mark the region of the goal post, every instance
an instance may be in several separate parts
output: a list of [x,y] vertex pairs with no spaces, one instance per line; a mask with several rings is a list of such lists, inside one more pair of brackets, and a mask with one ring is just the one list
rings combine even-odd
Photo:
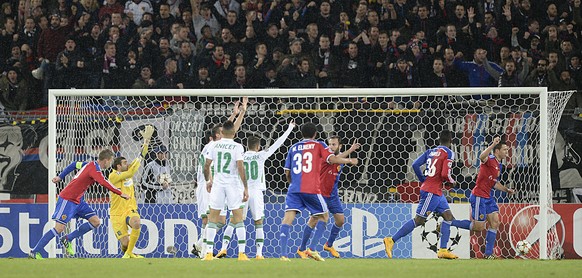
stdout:
[[[426,148],[435,146],[435,133],[444,129],[451,129],[456,137],[453,148],[457,155],[454,171],[461,187],[446,193],[457,219],[469,218],[468,196],[478,169],[478,155],[495,135],[505,135],[512,146],[502,177],[505,182],[522,190],[518,196],[497,195],[503,220],[512,221],[507,229],[513,228],[514,215],[532,207],[540,222],[512,231],[507,230],[496,251],[503,257],[515,256],[515,241],[530,238],[534,247],[531,257],[550,259],[560,256],[560,243],[556,228],[548,221],[552,216],[552,196],[549,167],[558,121],[571,92],[549,92],[543,87],[519,87],[515,88],[425,88],[405,89],[385,88],[363,89],[301,89],[119,90],[49,89],[49,194],[48,217],[52,217],[58,192],[64,184],[55,185],[50,180],[72,161],[82,159],[93,159],[100,148],[108,147],[130,160],[137,154],[138,144],[134,137],[136,129],[145,124],[155,125],[157,135],[154,144],[167,146],[174,184],[171,190],[174,205],[143,204],[143,199],[137,199],[145,229],[135,250],[151,257],[188,257],[192,239],[198,235],[199,222],[195,206],[196,169],[198,157],[204,143],[204,132],[228,118],[236,100],[246,95],[252,100],[236,140],[244,144],[248,135],[261,137],[261,146],[267,147],[281,135],[289,119],[298,118],[300,123],[310,121],[318,123],[321,141],[334,134],[341,135],[345,151],[355,139],[364,146],[354,154],[361,162],[357,167],[346,167],[341,177],[340,194],[346,210],[346,223],[336,243],[347,257],[384,257],[377,239],[395,233],[402,221],[413,217],[418,198],[418,184],[410,164]],[[279,253],[276,235],[286,187],[281,170],[288,147],[300,139],[297,130],[270,159],[266,166],[266,224],[265,255],[272,257]],[[91,187],[86,197],[103,221],[102,227],[77,241],[76,251],[83,257],[119,257],[117,243],[108,222],[108,194],[103,188]],[[401,257],[428,257],[435,240],[415,234],[396,247]],[[458,241],[450,249],[465,253],[465,257],[482,257],[482,250],[473,248],[468,240],[482,243],[482,234],[458,231],[450,234]],[[61,255],[54,241],[49,246],[49,257]],[[293,229],[291,240],[299,240],[300,230]],[[134,180],[139,195],[141,170]],[[294,226],[302,226],[305,217],[300,217]],[[253,229],[249,229],[247,238],[254,238]],[[166,252],[171,247],[177,247],[177,252]],[[255,247],[249,244],[247,248],[251,254]],[[431,228],[427,226],[422,229],[428,233]],[[434,224],[440,221],[436,215]]]

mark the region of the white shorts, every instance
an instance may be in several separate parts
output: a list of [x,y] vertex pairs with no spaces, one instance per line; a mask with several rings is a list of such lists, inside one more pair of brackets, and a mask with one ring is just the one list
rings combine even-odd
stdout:
[[229,210],[233,210],[241,208],[244,206],[243,200],[243,189],[238,187],[232,186],[227,187],[222,186],[218,187],[213,187],[210,194],[210,208],[217,210],[223,210],[225,207]]
[[201,186],[200,185],[197,187],[196,192],[198,212],[198,218],[202,218],[208,214],[209,210],[209,206],[210,194],[206,189],[206,185],[205,184]]
[[243,212],[243,220],[246,220],[249,208],[251,213],[253,221],[257,221],[262,219],[265,215],[264,194],[262,190],[256,189],[249,189],[249,198],[244,207]]

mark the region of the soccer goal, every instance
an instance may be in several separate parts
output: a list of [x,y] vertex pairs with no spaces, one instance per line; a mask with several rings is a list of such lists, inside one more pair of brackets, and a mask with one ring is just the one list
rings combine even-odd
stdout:
[[[196,178],[200,152],[207,140],[205,135],[214,126],[225,121],[233,112],[235,104],[245,95],[251,100],[235,140],[245,145],[247,136],[261,137],[261,147],[266,148],[282,135],[291,119],[299,123],[312,122],[318,124],[320,141],[338,134],[346,151],[355,140],[363,146],[350,156],[360,159],[358,166],[345,166],[340,177],[339,195],[344,205],[345,223],[334,245],[344,258],[386,258],[381,238],[394,234],[404,222],[414,217],[419,197],[420,185],[411,167],[412,161],[425,150],[438,145],[439,132],[446,129],[455,132],[452,149],[456,154],[452,172],[458,186],[444,191],[456,219],[470,219],[469,197],[479,168],[479,154],[499,135],[510,147],[500,181],[517,192],[513,195],[495,191],[501,221],[494,253],[499,257],[516,258],[517,242],[527,240],[533,248],[524,258],[560,258],[563,253],[564,228],[559,225],[560,215],[553,210],[549,166],[559,119],[571,92],[547,92],[545,88],[460,88],[420,89],[363,89],[189,90],[51,90],[49,98],[49,177],[53,177],[71,162],[95,159],[100,149],[109,148],[130,160],[140,155],[141,142],[140,132],[147,124],[155,127],[150,151],[142,165],[156,160],[155,148],[165,146],[172,181],[168,189],[154,189],[167,197],[155,200],[147,199],[141,169],[134,178],[142,228],[135,252],[148,257],[193,257],[190,253],[193,243],[198,239],[201,225],[196,206]],[[287,187],[283,167],[288,147],[302,138],[297,128],[278,151],[266,162],[265,223],[264,257],[277,257],[279,226],[284,213],[284,199]],[[75,242],[78,257],[120,257],[122,253],[109,220],[109,193],[101,186],[92,186],[84,197],[102,219],[102,225]],[[425,224],[397,243],[393,256],[401,258],[436,258],[441,217],[433,213]],[[483,256],[485,233],[451,229],[449,248],[462,258],[478,258]],[[307,216],[303,215],[296,220],[290,236],[292,249],[298,246]],[[71,176],[59,184],[49,183],[49,219],[55,207],[55,197]],[[247,216],[247,249],[250,256],[254,254],[254,226]],[[50,257],[62,256],[59,245],[52,243],[48,248]],[[80,223],[70,222],[71,229]],[[229,257],[234,253],[234,248],[230,248]]]

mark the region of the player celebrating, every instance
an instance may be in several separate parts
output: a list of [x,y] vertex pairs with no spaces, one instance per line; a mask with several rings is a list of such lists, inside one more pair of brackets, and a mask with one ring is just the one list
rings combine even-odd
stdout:
[[[344,164],[334,164],[326,163],[322,165],[321,177],[322,195],[325,200],[330,213],[334,216],[334,223],[327,241],[322,248],[331,253],[333,257],[340,258],[340,254],[334,249],[333,244],[340,231],[345,222],[344,211],[338,193],[338,186],[342,169],[343,169]],[[356,140],[346,152],[340,153],[342,146],[340,136],[334,135],[328,139],[328,147],[337,157],[348,157],[352,152],[359,149],[360,145]],[[317,244],[315,240],[313,244]]]
[[[197,185],[198,185],[196,193],[197,199],[198,215],[202,222],[202,227],[199,239],[195,244],[192,253],[198,256],[206,254],[206,227],[208,222],[209,204],[210,195],[206,188],[206,180],[204,176],[203,170],[206,159],[215,142],[222,138],[222,123],[212,127],[211,134],[207,137],[209,141],[203,148],[200,154],[197,172]],[[232,122],[236,116],[236,120],[234,123],[234,133],[236,134],[242,123],[248,104],[248,97],[243,97],[242,103],[242,107],[239,108],[239,101],[235,102],[232,115],[226,120]],[[223,212],[221,212],[220,219],[217,223],[217,229],[221,229],[226,221],[226,211]]]
[[[246,231],[243,221],[242,209],[248,198],[248,189],[243,162],[244,148],[241,144],[234,142],[233,138],[235,137],[234,125],[230,120],[223,124],[222,139],[216,142],[210,151],[204,166],[204,174],[208,192],[210,192],[210,211],[207,228],[207,249],[203,260],[207,261],[214,259],[212,252],[217,229],[217,222],[219,218],[220,211],[226,206],[232,213],[232,220],[238,240],[239,250],[238,261],[249,261],[245,253],[246,243]],[[213,163],[214,176],[211,176],[210,168]]]
[[490,259],[495,259],[493,252],[498,228],[500,223],[499,216],[499,209],[495,199],[491,194],[493,189],[500,190],[509,194],[514,194],[514,190],[506,187],[499,182],[499,178],[503,167],[501,161],[507,157],[508,151],[508,147],[506,143],[501,141],[500,137],[495,137],[491,145],[480,154],[479,158],[481,162],[475,186],[470,197],[470,202],[472,210],[472,221],[468,220],[456,220],[452,221],[452,226],[469,230],[480,231],[485,230],[487,221],[489,228],[486,235],[486,245],[484,257]]
[[[140,234],[140,216],[138,213],[133,180],[133,177],[139,168],[141,160],[148,152],[148,148],[154,129],[152,125],[147,125],[144,130],[140,132],[144,140],[141,155],[128,165],[127,160],[123,157],[118,157],[114,159],[112,167],[116,171],[112,171],[109,176],[109,181],[117,188],[130,197],[128,201],[124,200],[111,193],[111,198],[110,215],[115,235],[121,244],[121,248],[124,253],[123,258],[143,258],[143,256],[134,254],[133,251]],[[128,226],[132,227],[131,234],[128,233]]]
[[[441,235],[440,248],[437,254],[437,258],[454,259],[459,258],[448,250],[447,246],[450,234],[450,230],[451,222],[454,218],[447,201],[445,197],[442,193],[442,185],[445,184],[451,186],[456,183],[451,176],[451,168],[454,157],[454,153],[450,149],[452,138],[452,133],[447,130],[442,130],[439,140],[440,144],[437,148],[430,149],[425,152],[413,162],[413,168],[419,180],[422,184],[420,191],[420,201],[418,205],[415,218],[410,220],[403,225],[393,237],[387,237],[383,240],[388,258],[392,258],[392,251],[395,243],[401,238],[411,233],[415,227],[424,224],[429,212],[439,213],[443,215],[444,220],[441,225],[440,231]],[[426,167],[423,175],[420,168],[423,163]]]
[[[285,202],[285,214],[282,222],[280,236],[281,252],[280,257],[282,261],[289,261],[289,248],[288,243],[290,230],[297,213],[306,208],[316,221],[307,222],[313,230],[317,221],[324,221],[327,207],[321,195],[321,183],[320,179],[321,169],[321,165],[325,162],[336,164],[357,164],[357,159],[349,159],[336,156],[320,142],[314,140],[317,135],[317,131],[316,126],[312,123],[304,123],[301,128],[303,140],[293,145],[289,151],[285,163],[285,171],[287,180],[290,185],[287,194]],[[318,261],[324,261],[317,251],[307,248],[305,252],[308,256]],[[316,242],[320,241],[316,234],[313,239]]]
[[88,222],[83,223],[78,229],[72,232],[61,240],[69,255],[74,255],[70,241],[82,235],[99,226],[101,222],[95,211],[84,201],[83,194],[95,181],[112,192],[127,200],[130,197],[112,185],[102,174],[101,169],[109,168],[113,160],[114,154],[111,150],[106,149],[100,152],[97,161],[92,161],[83,166],[68,185],[63,189],[59,195],[54,213],[52,219],[56,222],[54,227],[44,234],[36,245],[29,254],[29,258],[36,259],[43,259],[40,251],[49,243],[52,238],[57,238],[64,230],[67,223],[73,218],[83,218],[88,220]]
[[[260,151],[260,138],[252,136],[247,139],[247,144],[248,150],[243,157],[246,176],[249,188],[249,199],[243,210],[243,217],[246,217],[249,207],[255,224],[256,242],[257,247],[256,260],[264,260],[262,252],[264,241],[263,219],[265,215],[264,210],[264,192],[266,189],[264,169],[265,162],[285,141],[291,133],[296,124],[291,120],[287,129],[282,136],[277,139],[267,150]],[[232,236],[233,228],[232,221],[225,231],[223,238],[228,239]],[[220,252],[217,256],[218,258],[222,254],[226,255],[228,244],[229,241],[224,240]]]

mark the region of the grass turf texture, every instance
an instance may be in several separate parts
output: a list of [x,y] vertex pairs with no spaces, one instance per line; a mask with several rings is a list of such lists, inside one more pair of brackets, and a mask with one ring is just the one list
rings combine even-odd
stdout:
[[324,262],[309,260],[292,259],[291,262],[282,262],[277,259],[267,259],[263,261],[238,262],[234,259],[224,259],[206,262],[195,259],[131,259],[127,260],[117,259],[49,259],[45,260],[13,259],[0,259],[0,277],[6,278],[11,277],[97,277],[101,278],[126,277],[195,277],[201,275],[208,277],[349,277],[359,278],[378,277],[497,277],[577,277],[582,270],[582,262],[578,260],[546,261],[532,260],[438,260],[390,259],[329,259]]

